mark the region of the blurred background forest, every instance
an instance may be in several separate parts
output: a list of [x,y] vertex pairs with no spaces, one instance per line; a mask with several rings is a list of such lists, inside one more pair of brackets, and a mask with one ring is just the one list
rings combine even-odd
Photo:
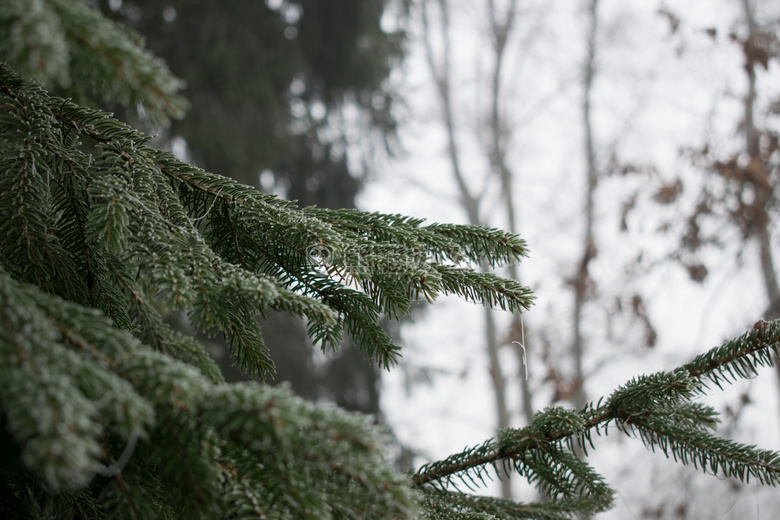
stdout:
[[[767,0],[664,1],[418,0],[92,0],[104,13],[131,26],[187,85],[184,93],[191,105],[185,117],[162,129],[142,113],[119,114],[159,136],[157,142],[205,168],[307,205],[408,214],[434,220],[481,224],[517,232],[531,245],[531,259],[502,273],[534,288],[538,303],[523,319],[449,299],[402,325],[387,323],[402,339],[406,356],[397,370],[381,374],[350,345],[335,354],[312,350],[303,324],[286,315],[269,315],[262,329],[278,370],[275,382],[288,381],[300,396],[371,414],[390,426],[400,442],[396,455],[404,468],[443,457],[494,434],[497,428],[525,426],[533,412],[551,404],[579,407],[635,375],[669,368],[750,327],[758,318],[780,318],[778,182],[780,178],[780,4]],[[775,491],[718,480],[663,461],[615,434],[598,445],[593,464],[620,491],[616,509],[603,518],[765,518],[780,505]],[[740,430],[740,441],[780,450],[780,376],[735,386],[717,406],[724,412],[724,431]],[[533,489],[498,481],[493,492],[517,498],[532,496]],[[229,378],[239,378],[217,338],[209,341]]]

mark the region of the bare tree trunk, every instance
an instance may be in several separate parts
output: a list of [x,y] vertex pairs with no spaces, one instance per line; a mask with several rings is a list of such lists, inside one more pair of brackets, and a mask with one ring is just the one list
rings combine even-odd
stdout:
[[[486,337],[487,349],[489,357],[490,373],[495,392],[499,429],[508,427],[510,417],[505,395],[506,382],[502,372],[498,355],[499,351],[495,321],[492,309],[485,307]],[[488,267],[485,261],[481,267],[486,271]],[[502,479],[502,485],[505,481],[508,485],[508,479]],[[511,498],[511,491],[509,491],[509,497],[504,498]]]
[[[500,176],[508,224],[508,230],[513,233],[517,233],[517,220],[513,192],[513,174],[507,163],[506,157],[509,138],[509,131],[502,116],[501,103],[501,80],[507,41],[515,21],[517,4],[516,0],[511,0],[506,13],[501,14],[497,11],[494,0],[490,0],[488,4],[491,27],[491,35],[494,53],[494,65],[491,76],[491,101],[489,121],[490,135],[489,159],[492,170]],[[529,424],[534,414],[531,392],[523,364],[528,345],[523,345],[523,350],[516,350],[521,360],[520,374],[522,413]],[[520,331],[524,327],[517,312],[513,317],[513,322],[509,330]],[[519,280],[519,272],[517,264],[510,264],[509,273],[511,279]]]
[[595,74],[596,46],[596,38],[598,26],[598,0],[591,0],[588,9],[589,26],[587,35],[585,64],[583,79],[583,117],[587,178],[585,193],[585,227],[583,249],[577,272],[572,281],[574,289],[573,336],[571,352],[575,365],[575,391],[572,398],[576,409],[582,408],[586,402],[584,383],[583,361],[585,346],[582,329],[583,311],[591,282],[589,272],[589,263],[596,255],[596,250],[593,226],[594,216],[594,195],[598,180],[598,169],[596,157],[592,119],[592,90]]
[[[763,168],[759,142],[760,134],[754,123],[754,108],[756,96],[756,74],[754,62],[746,60],[745,69],[748,81],[748,90],[744,100],[744,122],[746,151],[752,164]],[[759,243],[762,272],[771,308],[775,313],[780,305],[780,287],[778,283],[772,255],[770,235],[768,227],[769,223],[768,215],[764,214],[761,218],[756,219],[759,228],[757,235]],[[753,6],[750,0],[743,0],[743,9],[748,29],[748,41],[754,40],[758,30]],[[764,206],[771,197],[771,189],[757,190],[757,195],[763,203],[760,207],[765,210]]]
[[[448,153],[454,177],[459,188],[462,203],[471,225],[484,225],[479,214],[479,198],[473,195],[466,184],[460,161],[460,154],[456,137],[456,127],[451,96],[451,50],[449,8],[448,0],[438,0],[441,18],[442,57],[438,63],[431,43],[432,31],[428,15],[428,2],[422,3],[422,17],[427,61],[437,87],[437,91],[442,107],[448,142]],[[506,382],[499,360],[499,348],[496,327],[492,309],[485,307],[486,345],[489,361],[489,369],[493,386],[499,430],[509,426],[509,412],[506,401]],[[508,478],[501,478],[502,497],[512,500],[511,486]],[[481,266],[483,272],[488,270],[488,264],[484,261]]]
[[[773,196],[772,191],[773,187],[768,179],[768,174],[762,160],[759,140],[761,132],[755,127],[754,108],[756,96],[756,74],[754,62],[746,54],[745,69],[748,81],[748,89],[744,99],[744,117],[745,147],[750,161],[749,167],[765,173],[768,182],[763,187],[756,185],[755,190],[758,200],[756,206],[763,211],[755,220],[757,228],[756,235],[758,241],[762,275],[770,304],[767,313],[767,318],[774,319],[780,317],[780,287],[775,269],[771,247],[771,236],[769,228],[770,220],[767,208]],[[742,0],[743,12],[748,30],[747,41],[751,42],[756,38],[758,30],[753,3],[749,0]],[[780,391],[780,363],[776,359],[775,365]]]

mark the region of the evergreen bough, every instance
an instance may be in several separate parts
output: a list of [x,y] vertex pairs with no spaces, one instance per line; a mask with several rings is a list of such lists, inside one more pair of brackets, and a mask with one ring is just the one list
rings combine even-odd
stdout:
[[[0,516],[4,518],[403,518],[456,519],[564,518],[607,510],[614,492],[574,449],[587,453],[593,435],[606,435],[610,424],[679,461],[724,476],[776,486],[780,478],[780,455],[716,436],[717,412],[693,399],[722,384],[754,375],[759,366],[770,365],[780,343],[780,322],[759,322],[749,332],[674,370],[635,378],[606,398],[577,411],[554,407],[540,411],[526,428],[504,430],[495,438],[402,476],[382,458],[388,437],[365,417],[305,402],[283,389],[255,383],[227,384],[202,346],[165,322],[168,311],[184,311],[200,331],[225,334],[237,364],[249,375],[261,377],[274,370],[255,317],[272,308],[305,317],[312,339],[327,349],[337,348],[345,330],[380,365],[391,368],[401,351],[378,324],[379,316],[405,314],[416,299],[455,294],[481,304],[521,313],[532,304],[531,290],[515,282],[468,268],[482,260],[495,267],[526,256],[526,244],[515,235],[480,227],[434,224],[398,215],[304,208],[199,169],[148,145],[148,138],[102,112],[57,96],[2,64],[0,70]],[[100,99],[140,103],[158,120],[178,115],[184,105],[175,78],[141,47],[138,38],[99,17],[76,0],[38,0],[30,2],[2,1],[0,53],[6,61],[54,87],[65,88],[75,81]],[[535,484],[549,501],[524,504],[466,493],[508,470]],[[96,34],[85,40],[84,27],[94,28]]]

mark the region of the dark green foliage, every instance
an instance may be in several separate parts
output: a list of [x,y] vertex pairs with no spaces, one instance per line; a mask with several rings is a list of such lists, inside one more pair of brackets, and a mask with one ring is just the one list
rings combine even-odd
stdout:
[[132,31],[101,16],[82,2],[67,0],[3,0],[0,5],[0,53],[6,62],[18,71],[84,101],[83,92],[88,91],[104,102],[116,102],[131,107],[140,104],[147,115],[158,121],[165,121],[169,117],[181,117],[189,104],[177,93],[184,85],[169,72],[164,62],[152,56],[144,46],[141,37]]
[[[232,507],[285,517],[307,510],[311,519],[413,511],[413,491],[381,461],[382,441],[363,418],[303,403],[282,391],[254,385],[219,385],[219,374],[198,344],[171,331],[159,315],[158,304],[186,311],[202,330],[224,332],[230,339],[236,361],[251,374],[272,370],[255,317],[270,308],[303,315],[310,321],[313,335],[326,346],[336,347],[344,326],[383,366],[392,364],[399,350],[376,323],[384,310],[408,308],[408,300],[420,294],[433,298],[447,289],[436,284],[436,264],[415,256],[422,277],[400,277],[394,286],[378,267],[342,266],[347,277],[365,290],[365,294],[320,271],[307,254],[313,246],[343,250],[402,249],[404,242],[421,242],[432,233],[417,224],[398,231],[406,240],[392,240],[379,216],[365,216],[363,232],[351,232],[352,221],[316,208],[304,209],[180,162],[170,154],[147,147],[146,138],[100,112],[78,106],[24,82],[4,67],[0,72],[2,117],[3,195],[0,204],[5,239],[0,275],[0,303],[4,424],[21,451],[4,465],[4,477],[32,479],[54,494],[28,506],[53,511],[59,492],[80,492],[89,484],[89,495],[104,511],[134,518],[173,517],[196,511],[204,517],[219,516]],[[525,252],[518,238],[498,233],[495,248],[508,252],[503,260],[512,261]],[[485,290],[481,280],[470,281],[465,270],[457,272],[476,294]],[[526,290],[520,299],[511,293],[504,299],[525,308],[532,300]],[[433,239],[424,249],[433,256],[445,255]],[[448,237],[450,246],[468,251],[469,244]],[[237,494],[250,501],[240,505]],[[225,496],[237,502],[228,507]]]
[[[780,455],[716,437],[717,413],[693,400],[715,385],[754,375],[759,366],[770,364],[780,344],[780,322],[759,322],[750,332],[672,371],[633,378],[607,398],[578,411],[550,408],[540,411],[526,428],[503,430],[497,438],[421,468],[412,475],[397,474],[382,457],[388,437],[363,416],[305,402],[284,389],[256,383],[227,384],[201,344],[172,330],[163,318],[162,308],[185,311],[202,332],[227,336],[236,363],[249,374],[262,376],[274,370],[256,317],[272,309],[306,318],[311,337],[325,348],[337,348],[345,329],[380,366],[391,367],[401,352],[379,325],[381,317],[405,314],[414,300],[450,294],[520,313],[533,303],[531,291],[519,284],[469,269],[475,262],[497,266],[526,256],[525,242],[512,234],[469,226],[430,224],[406,217],[297,206],[221,176],[209,173],[148,145],[148,138],[106,114],[53,95],[1,64],[0,69],[0,516],[11,518],[301,518],[554,519],[594,513],[611,507],[614,492],[573,448],[586,449],[594,433],[605,436],[609,425],[640,438],[649,448],[717,474],[776,486],[780,478]],[[528,505],[459,492],[459,484],[474,489],[507,470],[534,484],[550,500]],[[36,6],[59,6],[59,16],[90,17],[79,2],[52,1],[9,6],[27,10],[22,25],[39,31],[53,23],[50,17],[36,23]],[[12,41],[2,52],[16,58],[35,54],[35,46],[12,32],[17,22],[8,14],[1,27]],[[121,30],[105,52],[120,55],[134,40]],[[145,70],[157,63],[141,50],[127,65]],[[129,83],[130,99],[148,101],[143,85]],[[94,81],[89,86],[98,91],[113,88]],[[156,92],[174,104],[175,95]]]
[[[260,186],[260,171],[264,190],[282,193],[301,204],[333,208],[353,208],[361,179],[373,169],[363,164],[378,152],[393,149],[397,112],[390,73],[401,62],[404,32],[388,23],[399,0],[331,0],[268,2],[249,0],[210,1],[200,0],[129,0],[117,1],[94,0],[104,14],[139,31],[155,54],[164,58],[171,69],[186,82],[185,94],[193,101],[185,118],[173,121],[169,128],[152,127],[151,133],[160,133],[155,146],[178,148],[186,139],[187,153],[199,167],[228,176],[252,187]],[[350,395],[378,395],[380,372],[346,336],[340,354],[315,363],[305,324],[296,316],[271,311],[262,320],[264,337],[277,369],[269,382],[289,381],[295,393],[313,400],[327,398],[342,402]],[[228,347],[221,338],[211,338],[209,348],[229,382],[243,377],[230,366]],[[358,407],[363,413],[380,413],[377,398]],[[336,370],[347,378],[337,383],[327,375]],[[125,119],[123,106],[110,108]],[[149,130],[148,122],[142,119],[133,123]],[[361,152],[354,154],[358,134]],[[350,147],[350,162],[346,157],[347,143]]]

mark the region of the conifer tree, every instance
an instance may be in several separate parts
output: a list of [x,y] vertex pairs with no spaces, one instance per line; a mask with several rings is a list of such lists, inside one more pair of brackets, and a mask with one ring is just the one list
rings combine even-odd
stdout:
[[[186,81],[186,96],[192,102],[185,118],[171,122],[154,143],[187,142],[187,154],[200,168],[227,175],[245,185],[258,186],[263,171],[263,190],[286,193],[284,198],[297,200],[300,205],[314,205],[331,208],[354,208],[361,175],[358,160],[347,161],[344,143],[356,140],[345,132],[355,132],[356,120],[371,143],[394,142],[393,92],[387,88],[391,66],[401,61],[402,31],[382,29],[381,19],[400,2],[396,0],[296,0],[292,2],[259,2],[255,0],[224,0],[218,3],[201,0],[113,0],[96,1],[103,14],[142,33],[149,49],[164,59],[174,74]],[[328,399],[347,409],[379,415],[381,372],[367,361],[346,337],[338,355],[316,360],[302,319],[282,313],[268,313],[262,321],[263,333],[277,369],[268,383],[289,382],[295,394],[310,400]],[[207,345],[228,381],[243,379],[233,366],[225,344],[218,338],[211,338]],[[360,116],[346,116],[345,105]],[[122,115],[122,107],[110,108]]]
[[[272,308],[307,318],[311,338],[328,350],[347,332],[380,367],[391,368],[401,351],[376,323],[381,315],[403,315],[414,300],[452,293],[479,304],[522,313],[532,305],[532,291],[514,281],[470,269],[469,265],[515,263],[527,254],[525,243],[516,235],[475,226],[429,224],[404,216],[298,206],[190,165],[147,144],[150,139],[103,112],[51,94],[40,83],[83,81],[102,98],[143,104],[147,113],[164,119],[184,107],[174,78],[128,32],[105,20],[77,0],[2,2],[0,93],[0,518],[400,518],[453,519],[565,518],[609,509],[614,491],[574,450],[611,426],[684,463],[727,477],[776,485],[780,480],[780,455],[716,436],[717,412],[694,398],[770,364],[780,342],[780,322],[759,322],[745,334],[671,371],[636,377],[605,398],[576,411],[556,407],[542,410],[523,429],[505,429],[495,438],[405,475],[395,472],[382,457],[386,437],[366,417],[305,402],[285,390],[255,383],[226,383],[200,344],[172,330],[161,317],[164,308],[186,311],[201,330],[226,335],[237,365],[258,378],[274,370],[255,317]],[[461,492],[458,487],[477,488],[503,468],[535,484],[549,500],[525,504]],[[36,72],[36,82],[19,76]]]

